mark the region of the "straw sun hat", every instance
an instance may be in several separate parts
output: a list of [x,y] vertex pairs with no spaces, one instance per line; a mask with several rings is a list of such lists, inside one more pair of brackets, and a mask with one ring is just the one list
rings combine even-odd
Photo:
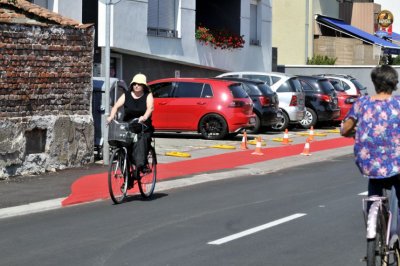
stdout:
[[130,86],[131,88],[134,83],[139,84],[146,86],[144,87],[148,89],[147,80],[146,76],[142,74],[136,74],[133,78],[130,84]]

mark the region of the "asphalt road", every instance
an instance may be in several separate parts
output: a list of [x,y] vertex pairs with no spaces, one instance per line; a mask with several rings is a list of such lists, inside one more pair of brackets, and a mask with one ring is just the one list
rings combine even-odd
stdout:
[[158,192],[152,201],[142,201],[138,196],[121,205],[113,205],[110,200],[81,205],[40,213],[4,219],[0,220],[0,265],[165,265],[327,265],[364,265],[359,261],[365,254],[364,222],[362,217],[360,193],[366,191],[366,182],[357,171],[350,155],[261,175],[249,175]]

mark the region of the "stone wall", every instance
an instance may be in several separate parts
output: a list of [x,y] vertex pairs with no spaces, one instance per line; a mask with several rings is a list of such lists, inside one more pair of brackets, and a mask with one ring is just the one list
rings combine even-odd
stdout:
[[380,48],[373,45],[364,44],[361,40],[350,38],[331,37],[325,36],[321,36],[314,40],[314,54],[319,55],[327,56],[333,58],[337,58],[335,65],[371,65],[378,64],[380,59]]
[[37,25],[0,23],[0,178],[7,178],[11,176],[40,173],[47,171],[82,165],[93,161],[93,121],[91,113],[92,73],[94,27],[83,28],[65,27],[57,25]]

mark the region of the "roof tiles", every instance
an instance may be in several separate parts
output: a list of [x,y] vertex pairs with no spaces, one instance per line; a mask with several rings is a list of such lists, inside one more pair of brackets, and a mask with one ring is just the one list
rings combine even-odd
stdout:
[[64,26],[69,26],[79,28],[86,28],[91,26],[93,24],[83,24],[70,18],[65,17],[58,14],[40,6],[36,5],[24,0],[17,0],[13,1],[7,0],[0,0],[0,22],[9,23],[34,24],[46,25],[47,24],[56,24]]

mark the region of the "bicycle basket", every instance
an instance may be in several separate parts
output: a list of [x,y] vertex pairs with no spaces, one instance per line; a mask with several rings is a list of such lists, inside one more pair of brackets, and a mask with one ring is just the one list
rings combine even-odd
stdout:
[[126,146],[131,144],[137,138],[137,134],[135,134],[129,131],[129,124],[124,122],[118,123],[120,122],[112,121],[109,125],[108,138],[108,142],[110,146],[120,146],[118,145]]

